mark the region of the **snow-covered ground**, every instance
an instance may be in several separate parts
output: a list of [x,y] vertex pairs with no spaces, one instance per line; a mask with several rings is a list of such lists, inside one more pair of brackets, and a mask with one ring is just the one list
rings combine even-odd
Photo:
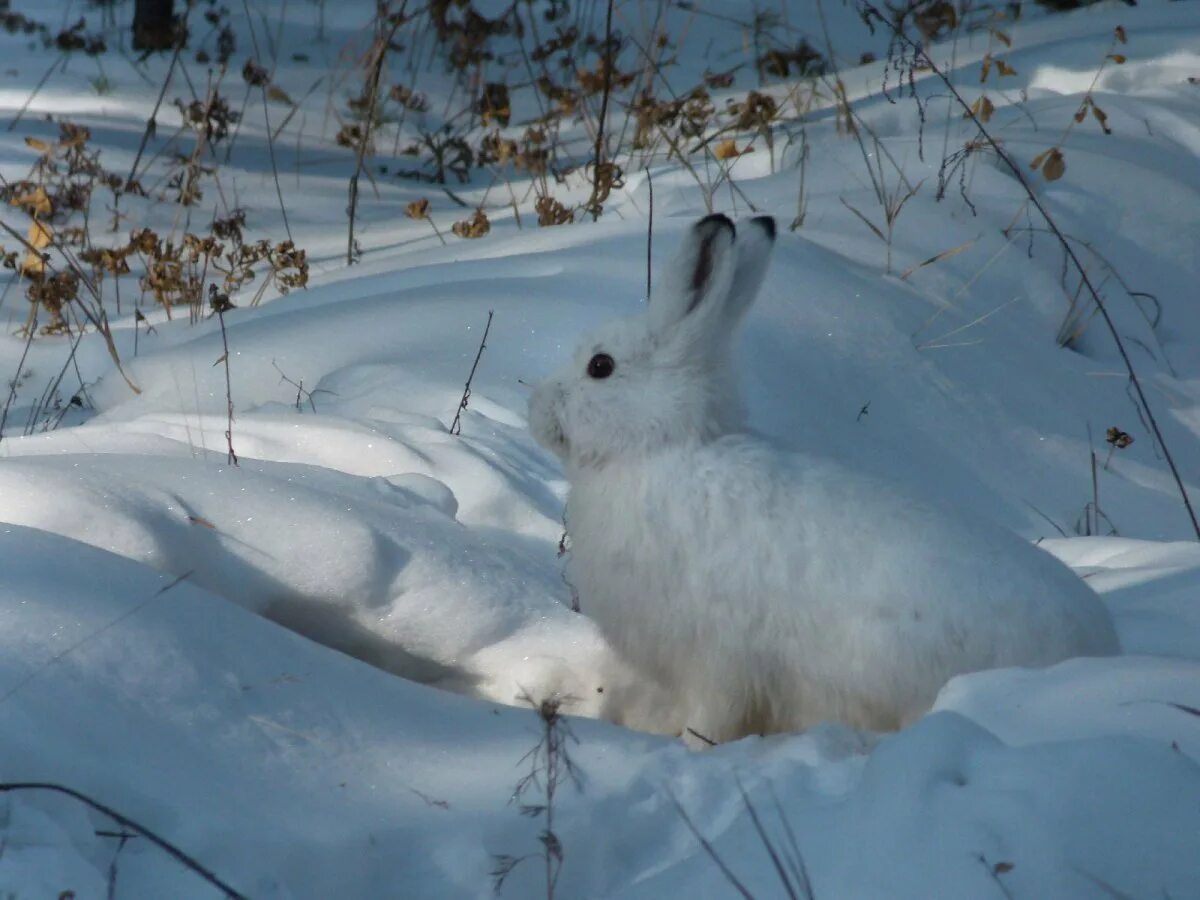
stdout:
[[[565,481],[525,429],[526,385],[558,365],[584,329],[642,303],[649,184],[632,170],[598,222],[538,229],[528,208],[519,223],[487,175],[451,189],[469,204],[486,203],[493,230],[482,240],[440,239],[402,210],[424,196],[441,231],[466,213],[437,186],[375,175],[359,210],[362,263],[344,266],[346,181],[354,159],[320,124],[330,98],[343,106],[353,84],[311,92],[278,142],[280,182],[293,236],[313,262],[309,288],[249,308],[250,288],[225,317],[238,467],[226,462],[226,388],[221,327],[143,307],[152,332],[126,307],[111,323],[133,394],[95,333],[80,341],[60,398],[87,389],[56,430],[30,411],[71,353],[70,337],[38,337],[25,353],[23,286],[12,284],[1,302],[0,373],[20,377],[0,449],[0,782],[54,782],[85,793],[171,840],[249,898],[487,897],[498,860],[533,854],[504,881],[502,896],[545,895],[540,818],[520,815],[540,788],[512,800],[544,725],[527,700],[564,697],[578,786],[564,780],[554,798],[554,831],[564,850],[558,897],[735,896],[692,826],[754,897],[788,896],[765,845],[802,858],[813,897],[1200,897],[1200,550],[1161,452],[1135,408],[1116,346],[1095,318],[1068,349],[1054,340],[1069,306],[1058,246],[1033,233],[1015,180],[983,152],[966,159],[967,205],[955,173],[944,201],[934,199],[939,162],[972,135],[933,78],[917,73],[926,122],[911,97],[880,94],[885,62],[851,65],[888,45],[835,0],[827,13],[849,97],[881,142],[864,145],[892,192],[903,178],[919,189],[901,210],[889,250],[850,207],[883,228],[864,158],[825,99],[816,101],[800,138],[742,156],[713,202],[736,217],[754,208],[792,222],[804,176],[804,225],[782,231],[772,270],[744,333],[742,363],[754,427],[900,481],[1039,541],[1102,592],[1127,653],[1038,671],[989,671],[950,682],[931,715],[895,736],[863,735],[836,725],[690,752],[679,741],[606,724],[657,704],[570,603],[558,552]],[[1016,70],[991,90],[994,132],[1023,164],[1057,143],[1068,165],[1061,180],[1030,179],[1103,287],[1174,458],[1194,498],[1200,497],[1200,84],[1200,7],[1143,1],[1005,23],[1012,50],[976,31],[932,50],[970,101],[979,94],[979,63],[989,49]],[[142,838],[120,843],[111,820],[60,794],[0,793],[0,897],[56,897],[205,898],[221,894]],[[37,154],[22,138],[58,135],[46,114],[89,126],[106,166],[128,172],[168,61],[149,59],[145,79],[114,53],[101,57],[111,90],[96,94],[94,62],[78,55],[46,82],[15,130],[0,133],[0,175],[23,178]],[[372,4],[339,4],[327,44],[313,41],[318,8],[252,3],[307,61],[281,54],[275,81],[295,99],[361,40]],[[235,149],[216,177],[248,212],[248,235],[280,238],[282,227],[259,111],[252,100]],[[653,168],[655,262],[707,206],[692,172],[663,158]],[[53,58],[26,38],[0,35],[0,110],[10,123]],[[721,68],[742,39],[735,28],[672,8],[694,31],[672,79]],[[1113,134],[1088,119],[1063,136],[1120,24],[1129,38],[1091,88]],[[490,312],[495,312],[459,436],[448,432]],[[56,23],[80,13],[15,0],[13,10]],[[1092,448],[1102,536],[1079,537],[1093,493]],[[1103,437],[1115,425],[1135,441],[1111,452]],[[587,198],[579,180],[555,189],[567,203]],[[164,106],[154,150],[179,120]],[[617,4],[636,36],[639,4]],[[155,204],[131,202],[136,216],[165,216]],[[23,232],[28,218],[7,208],[0,218]],[[814,9],[796,2],[789,21],[807,21]],[[211,217],[214,188],[192,223]],[[207,70],[183,55],[194,84]]]

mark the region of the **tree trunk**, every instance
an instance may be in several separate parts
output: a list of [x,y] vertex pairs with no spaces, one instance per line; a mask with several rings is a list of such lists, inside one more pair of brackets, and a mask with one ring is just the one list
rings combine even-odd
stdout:
[[132,29],[134,50],[149,51],[173,49],[177,38],[177,25],[173,8],[173,0],[135,0],[135,9]]

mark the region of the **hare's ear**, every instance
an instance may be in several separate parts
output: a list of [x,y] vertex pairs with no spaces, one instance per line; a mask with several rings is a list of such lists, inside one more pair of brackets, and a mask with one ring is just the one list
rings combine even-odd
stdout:
[[736,245],[736,263],[732,285],[724,305],[726,315],[734,322],[738,321],[750,307],[757,296],[767,271],[776,236],[776,223],[772,216],[760,216],[752,219],[738,231]]
[[689,229],[676,256],[670,265],[660,276],[654,287],[647,314],[652,331],[659,334],[670,331],[696,311],[715,309],[724,303],[733,280],[737,259],[735,248],[736,231],[732,221],[723,214],[713,214],[702,219]]

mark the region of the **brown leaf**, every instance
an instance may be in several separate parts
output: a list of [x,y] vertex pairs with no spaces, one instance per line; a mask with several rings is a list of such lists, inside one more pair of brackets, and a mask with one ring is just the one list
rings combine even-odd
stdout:
[[1112,131],[1107,124],[1107,114],[1100,108],[1093,103],[1092,106],[1092,111],[1094,116],[1106,134],[1111,134]]
[[980,79],[980,83],[985,83],[990,73],[992,62],[991,54],[989,53],[983,57],[981,64]]
[[1123,449],[1134,443],[1134,438],[1128,433],[1117,427],[1113,426],[1108,428],[1106,434],[1106,441],[1119,449]]
[[420,198],[409,203],[406,207],[406,213],[407,217],[417,220],[423,220],[428,218],[430,204],[428,200],[424,198]]
[[535,209],[538,214],[538,220],[539,226],[546,227],[567,224],[574,221],[574,212],[559,201],[547,194],[540,197],[535,204]]
[[1012,39],[1005,33],[997,29],[992,29],[992,34],[1007,47],[1012,47]]
[[11,205],[25,208],[26,212],[34,216],[50,216],[53,208],[52,203],[44,187],[39,185],[34,191],[14,197],[11,201]]
[[1030,166],[1031,169],[1035,170],[1039,169],[1043,162],[1050,152],[1050,150],[1047,150],[1040,153],[1031,161]]
[[998,71],[1001,76],[1015,76],[1018,72],[1004,60],[998,60],[997,65]]
[[476,239],[485,236],[490,230],[490,222],[482,209],[476,209],[474,213],[470,219],[457,222],[452,226],[452,232],[461,238]]
[[252,59],[247,59],[242,71],[242,77],[249,85],[256,86],[265,86],[270,80],[268,71]]
[[27,241],[35,250],[40,250],[48,246],[52,243],[52,231],[49,225],[40,221],[36,220],[30,223],[27,236]]
[[1127,35],[1124,27],[1119,25],[1114,29],[1114,33],[1116,40],[1123,44],[1127,43]]
[[957,255],[974,245],[975,240],[969,240],[959,245],[940,252],[911,267],[899,276],[901,280],[907,280],[914,272],[923,267],[928,266]]
[[712,151],[717,160],[722,161],[737,157],[753,151],[753,147],[749,145],[746,148],[739,150],[734,139],[728,139],[717,144]]
[[1122,54],[1115,53],[1110,55],[1109,53],[1108,58],[1114,61],[1118,65],[1126,63],[1126,56]]
[[266,93],[268,98],[274,101],[281,102],[290,105],[295,105],[287,93],[281,88],[273,84],[266,87]]
[[994,864],[993,867],[993,872],[996,874],[1004,874],[1010,871],[1014,868],[1014,864],[1006,861],[1002,861]]
[[970,112],[982,122],[987,123],[991,118],[995,111],[994,103],[985,95],[981,95],[970,107]]
[[46,262],[38,251],[50,245],[52,241],[52,234],[50,226],[35,219],[29,226],[26,240],[30,247],[20,265],[19,270],[22,274],[29,276],[44,276],[46,272]]
[[28,136],[24,138],[26,144],[32,148],[40,152],[45,153],[49,152],[51,148],[49,144],[39,139]]
[[1087,113],[1088,103],[1085,101],[1076,112],[1074,115],[1074,121],[1077,123],[1082,123],[1086,117]]
[[1055,147],[1050,150],[1046,159],[1042,166],[1042,172],[1047,181],[1053,181],[1062,177],[1066,169],[1066,164],[1063,154],[1059,148]]
[[46,271],[46,264],[44,259],[39,255],[28,251],[18,267],[19,273],[28,277],[36,278],[40,278],[44,276]]
[[721,73],[713,73],[706,70],[704,77],[705,82],[709,88],[716,89],[727,88],[733,86],[736,70],[731,70]]
[[504,128],[509,124],[511,116],[511,104],[508,86],[503,83],[496,82],[486,84],[478,102],[478,111],[485,126],[494,121]]

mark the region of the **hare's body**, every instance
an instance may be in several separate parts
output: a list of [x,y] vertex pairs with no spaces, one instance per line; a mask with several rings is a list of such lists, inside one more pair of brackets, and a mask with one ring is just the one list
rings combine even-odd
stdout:
[[1043,666],[1074,656],[1115,653],[1118,643],[1108,613],[1092,590],[1052,557],[1001,528],[968,519],[826,460],[783,451],[745,432],[729,351],[735,326],[758,292],[774,240],[774,221],[755,218],[739,233],[725,216],[709,216],[692,228],[674,265],[660,278],[646,313],[614,324],[587,339],[568,368],[537,386],[530,404],[530,428],[541,443],[563,458],[571,487],[566,518],[573,545],[568,571],[583,607],[631,664],[669,689],[689,728],[712,740],[805,727],[824,718],[877,729],[897,728],[929,708],[941,687],[954,675],[1001,666]]
[[941,687],[956,674],[1004,666],[1044,666],[1072,656],[1113,654],[1117,644],[1108,615],[1091,589],[1058,561],[1007,531],[960,520],[950,513],[828,461],[780,451],[751,436],[731,435],[600,469],[573,472],[567,522],[574,542],[568,571],[586,613],[631,664],[669,688],[690,728],[716,742],[752,733],[798,730],[827,719],[871,729],[895,729],[928,710]]

